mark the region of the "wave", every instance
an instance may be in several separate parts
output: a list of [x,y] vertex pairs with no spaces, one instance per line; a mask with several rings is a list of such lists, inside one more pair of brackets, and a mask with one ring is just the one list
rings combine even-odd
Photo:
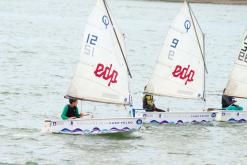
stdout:
[[170,122],[166,120],[164,120],[160,122],[156,120],[153,120],[149,122],[152,124],[176,124],[191,123],[204,123],[208,121],[204,120],[198,121],[194,120],[191,122],[185,122],[181,120],[179,120],[176,122]]
[[245,119],[235,120],[237,119],[231,118],[227,121],[230,122],[241,122],[239,123],[247,122]]
[[78,132],[85,133],[94,133],[99,132],[97,133],[101,132],[103,133],[110,132],[127,132],[131,130],[129,127],[125,127],[121,129],[119,129],[115,127],[114,127],[110,129],[101,129],[103,130],[99,129],[101,128],[95,127],[94,128],[90,130],[91,129],[87,129],[83,130],[79,128],[78,128],[71,130],[67,128],[64,128],[59,132],[64,133],[80,133]]

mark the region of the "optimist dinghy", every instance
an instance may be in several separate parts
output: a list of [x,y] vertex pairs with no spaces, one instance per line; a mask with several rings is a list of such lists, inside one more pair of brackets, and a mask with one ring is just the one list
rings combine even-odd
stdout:
[[[66,98],[72,98],[84,101],[98,102],[107,104],[130,105],[129,78],[131,75],[127,62],[126,57],[125,41],[123,35],[119,30],[114,21],[105,0],[98,0],[97,3],[89,17],[85,29],[83,38],[81,56],[75,72],[70,84]],[[74,134],[104,134],[108,133],[131,132],[139,130],[143,122],[143,117],[120,117],[118,118],[83,118],[72,120],[62,120],[58,119],[54,120],[45,120],[45,128],[51,132],[55,133]]]
[[[204,39],[204,35],[189,4],[185,1],[180,11],[171,24],[160,55],[158,59],[152,75],[146,87],[144,92],[152,95],[173,97],[183,99],[190,99],[205,100],[205,75],[207,71],[205,61]],[[147,112],[134,109],[133,116],[144,117],[144,123],[158,123],[156,124],[180,123],[210,122],[214,120],[216,113],[204,111],[194,112],[187,111],[181,112]]]
[[[225,90],[224,95],[231,96],[238,98],[247,98],[247,30],[243,35],[241,41],[239,49],[236,56],[235,63],[233,67],[233,69],[229,77],[229,79]],[[242,111],[234,110],[211,109],[209,110],[215,110],[216,113],[217,111],[216,121],[229,122],[246,122],[247,120],[247,112],[246,110]]]

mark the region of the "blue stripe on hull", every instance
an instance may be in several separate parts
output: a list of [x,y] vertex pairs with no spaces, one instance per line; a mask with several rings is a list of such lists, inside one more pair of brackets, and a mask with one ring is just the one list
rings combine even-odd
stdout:
[[194,120],[191,122],[185,122],[181,120],[179,120],[176,122],[169,122],[166,120],[164,120],[160,122],[156,120],[153,120],[148,123],[153,124],[177,124],[192,123],[205,123],[208,121],[204,120],[198,121]]
[[242,123],[247,122],[245,119],[235,120],[237,119],[231,118],[227,121],[230,122],[237,122]]
[[83,133],[88,134],[93,133],[91,134],[96,133],[104,133],[119,132],[127,132],[131,131],[131,129],[127,127],[121,128],[123,129],[119,129],[115,127],[114,127],[109,130],[107,129],[103,129],[101,130],[100,128],[96,127],[91,130],[83,130],[79,128],[73,129],[75,130],[71,130],[67,128],[63,128],[60,132],[61,133]]

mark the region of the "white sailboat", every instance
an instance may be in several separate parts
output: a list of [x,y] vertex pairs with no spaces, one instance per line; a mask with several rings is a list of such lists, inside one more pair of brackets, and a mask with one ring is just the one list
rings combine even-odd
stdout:
[[[131,77],[130,71],[127,64],[126,57],[125,43],[123,35],[116,25],[110,12],[105,0],[98,0],[96,5],[90,15],[87,22],[83,38],[81,56],[75,72],[70,84],[66,98],[78,99],[84,101],[99,102],[109,104],[130,105],[129,76]],[[137,118],[131,117],[122,117],[118,118],[82,118],[74,120],[50,120],[46,121],[46,126],[51,132],[55,133],[78,134],[103,134],[107,133],[130,132],[138,130],[142,125],[143,122],[141,117]]]
[[[247,30],[242,37],[239,49],[238,49],[233,69],[229,77],[229,78],[224,95],[233,96],[239,98],[247,98]],[[219,110],[216,117],[216,121],[231,122],[246,122],[247,120],[247,111],[239,111],[223,110]]]
[[[160,55],[155,66],[153,73],[148,83],[144,92],[147,93],[158,96],[165,96],[186,99],[205,99],[205,80],[206,66],[204,58],[205,54],[204,47],[204,35],[187,1],[185,1],[180,11],[171,24]],[[216,114],[213,112],[164,112],[147,112],[135,111],[136,116],[144,116],[144,123],[158,123],[160,124],[175,123],[208,122],[214,120]]]

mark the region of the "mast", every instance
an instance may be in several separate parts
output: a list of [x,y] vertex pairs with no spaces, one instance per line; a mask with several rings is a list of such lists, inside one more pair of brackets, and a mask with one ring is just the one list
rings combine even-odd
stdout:
[[109,12],[108,9],[107,5],[105,1],[106,0],[103,0],[104,5],[108,15],[113,28],[114,33],[117,40],[117,42],[120,48],[121,52],[122,55],[126,65],[128,72],[128,73],[130,77],[131,79],[132,77],[129,67],[127,63],[127,61],[124,54],[120,43],[118,37],[114,26]]
[[[206,71],[204,66],[204,85],[203,98],[204,102],[206,102],[206,92],[205,94],[206,90]],[[203,46],[204,58],[205,60],[205,35],[203,32]]]

